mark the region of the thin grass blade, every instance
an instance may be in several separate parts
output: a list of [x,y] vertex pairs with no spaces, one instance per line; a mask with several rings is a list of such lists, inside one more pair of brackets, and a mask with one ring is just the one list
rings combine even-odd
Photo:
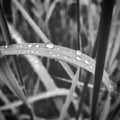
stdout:
[[[3,58],[2,59],[0,65],[0,76],[2,80],[9,88],[14,94],[15,92],[15,96],[16,94],[18,98],[19,96],[19,100],[20,98],[29,108],[30,106],[28,102],[27,99],[22,90],[16,79],[9,66],[7,62],[4,62],[7,60]],[[3,59],[4,61],[3,63],[2,61]]]
[[[13,40],[11,38],[9,30],[7,24],[6,19],[4,15],[4,11],[0,2],[0,24],[3,36],[4,39],[6,44],[9,45],[9,44],[13,44]],[[17,78],[22,86],[24,86],[23,79],[22,81],[21,71],[19,65],[18,60],[16,56],[12,56],[11,58],[15,72],[16,72]],[[25,89],[22,90],[25,92]]]
[[[93,74],[94,74],[96,61],[93,59],[77,50],[78,51],[71,49],[60,46],[51,44],[52,43],[43,44],[45,43],[40,44],[42,43],[27,43],[23,44],[15,44],[7,46],[2,46],[1,45],[0,50],[2,54],[1,58],[2,57],[6,55],[34,55],[47,57],[59,60],[65,61],[65,62],[73,64],[74,66],[78,66],[83,68],[92,73]],[[103,81],[107,88],[110,93],[111,93],[113,89],[113,85],[112,80],[111,82],[106,71],[104,71],[103,77]]]
[[[32,67],[34,71],[35,71],[39,78],[39,81],[40,79],[43,83],[46,89],[46,90],[50,91],[48,90],[52,90],[56,88],[57,88],[56,84],[55,84],[53,79],[52,78],[49,74],[48,72],[38,57],[36,56],[27,55],[26,57],[25,55],[25,57]],[[9,25],[9,30],[10,28],[12,38],[15,39],[16,42],[20,44],[26,44],[24,39],[22,37],[17,31],[10,23]],[[58,110],[61,110],[61,108],[60,104],[63,104],[63,101],[60,99],[55,99],[54,101],[56,105]]]
[[73,80],[73,83],[71,87],[68,95],[66,99],[63,107],[61,111],[60,116],[58,120],[64,120],[65,117],[70,104],[73,98],[73,94],[77,85],[79,78],[80,68],[78,68]]
[[[18,1],[19,0],[12,0],[15,5],[16,5],[18,9],[27,21],[29,24],[37,34],[42,40],[45,44],[46,43],[51,42],[42,31],[34,21],[28,14],[21,5]],[[66,68],[64,69],[68,71],[66,71],[71,79],[74,77],[70,76],[74,74],[68,64],[64,63],[62,65],[60,61],[61,66],[64,68]]]
[[111,104],[110,100],[111,102],[111,98],[110,94],[108,94],[107,99],[106,99],[104,107],[102,112],[100,116],[100,120],[107,120],[107,118],[109,113],[110,107],[110,102]]

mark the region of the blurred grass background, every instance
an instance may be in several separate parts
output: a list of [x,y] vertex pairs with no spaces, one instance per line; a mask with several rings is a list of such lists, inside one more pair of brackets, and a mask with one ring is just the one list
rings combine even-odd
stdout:
[[[76,50],[80,49],[78,44],[77,35],[77,24],[76,1],[74,0],[28,0],[19,0],[20,3],[37,25],[51,41],[53,43],[56,45],[59,45],[71,48]],[[116,120],[120,117],[119,110],[120,101],[119,100],[120,94],[119,96],[120,78],[120,54],[119,50],[120,42],[120,38],[119,34],[120,30],[119,28],[120,26],[119,22],[120,16],[120,4],[119,0],[117,0],[114,8],[112,24],[111,26],[109,39],[108,50],[106,58],[106,63],[105,67],[111,79],[116,85],[113,92],[111,100],[111,105],[108,114],[107,119],[113,118]],[[82,49],[84,53],[90,56],[92,52],[96,38],[100,18],[101,10],[101,0],[80,0],[80,19],[81,33]],[[9,23],[11,23],[18,32],[23,38],[26,42],[33,43],[37,42],[39,43],[43,42],[30,25],[18,9],[12,0],[7,1],[7,0],[2,1],[6,17]],[[27,92],[29,96],[33,96],[39,93],[44,93],[47,89],[43,83],[40,78],[26,58],[22,56],[18,56],[24,82]],[[43,119],[47,120],[51,119],[52,120],[58,118],[60,112],[58,108],[55,103],[54,99],[65,101],[65,96],[59,96],[49,97],[32,103],[32,107],[36,118],[41,120]],[[37,58],[42,61],[42,63],[54,81],[55,85],[60,88],[70,88],[71,85],[70,80],[71,79],[66,72],[65,72],[60,64],[54,60],[42,57]],[[9,118],[17,120],[25,120],[29,119],[29,115],[27,109],[26,110],[23,104],[22,106],[15,108],[12,110],[6,110],[2,112],[5,116],[7,120],[11,120]],[[85,98],[83,107],[82,111],[82,115],[80,119],[89,119],[90,114],[91,96],[92,90],[88,88]],[[15,101],[16,98],[8,89],[2,82],[1,85],[1,97],[0,101],[1,106],[6,104],[6,99],[10,103]],[[69,120],[75,117],[78,106],[79,98],[78,98],[81,94],[81,85],[76,90],[77,95],[78,95],[77,99],[74,99],[70,106],[68,111],[68,115],[65,120]],[[101,92],[100,94],[98,107],[97,112],[97,118],[101,120],[102,111],[106,101],[107,101],[107,97],[106,92]],[[80,79],[81,82],[85,81],[87,72],[82,69]],[[74,74],[77,69],[71,65],[69,65]],[[0,45],[4,44],[2,36],[0,36]],[[9,60],[9,65],[12,62]],[[13,67],[11,64],[11,68]],[[49,82],[49,78],[47,81]]]

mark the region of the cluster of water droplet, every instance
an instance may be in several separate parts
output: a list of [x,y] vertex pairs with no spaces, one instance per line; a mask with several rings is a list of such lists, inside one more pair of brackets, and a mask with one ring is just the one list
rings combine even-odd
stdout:
[[[83,58],[85,57],[82,56],[82,52],[78,50],[74,52],[76,53],[74,54],[75,53],[71,50],[70,49],[66,50],[63,50],[66,48],[63,48],[63,49],[59,47],[55,47],[55,45],[51,43],[44,44],[40,44],[34,43],[35,44],[31,43],[33,44],[29,43],[31,44],[19,44],[7,46],[7,45],[4,47],[1,47],[0,49],[1,49],[3,53],[4,54],[6,54],[10,51],[6,49],[8,48],[11,48],[13,51],[13,48],[16,54],[18,53],[19,54],[23,53],[24,54],[39,54],[39,48],[37,51],[35,48],[45,47],[49,49],[52,49],[57,48],[53,51],[55,52],[49,51],[49,53],[51,56],[52,57],[60,57],[58,56],[63,55],[62,57],[67,60],[69,58],[73,59],[73,61],[78,60],[76,61],[85,62],[82,64],[87,64],[85,65],[89,66],[90,69],[94,69],[94,65],[91,64],[91,62]],[[5,48],[5,50],[2,50],[4,48]],[[59,52],[59,53],[57,52],[58,50]],[[63,54],[58,54],[61,53]]]
[[[84,55],[81,51],[77,50],[77,51],[62,47],[58,46],[56,47],[54,44],[50,43],[45,44],[31,43],[27,44],[29,43],[26,44],[19,44],[7,46],[7,45],[3,47],[0,47],[0,50],[3,55],[7,55],[8,53],[11,54],[34,54],[39,55],[40,51],[40,48],[46,48],[48,49],[48,53],[47,53],[50,57],[60,59],[60,58],[65,60],[67,61],[70,57],[70,61],[71,60],[75,62],[75,60],[79,62],[81,63],[79,64],[83,64],[83,68],[85,66],[87,66],[88,68],[84,68],[88,70],[88,69],[89,68],[89,69],[94,70],[95,68],[95,63],[94,65],[92,60],[91,62],[91,58],[90,60],[88,56],[85,60]],[[111,85],[110,87],[112,87]]]

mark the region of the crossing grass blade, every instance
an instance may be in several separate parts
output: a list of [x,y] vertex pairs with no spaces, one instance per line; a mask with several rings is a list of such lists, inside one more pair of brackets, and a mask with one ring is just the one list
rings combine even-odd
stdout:
[[92,101],[91,119],[91,120],[95,120],[96,108],[99,95],[99,92],[102,79],[104,67],[105,61],[106,52],[107,48],[108,39],[110,27],[112,17],[112,13],[114,4],[114,0],[111,0],[108,4],[108,1],[104,0],[102,4],[102,10],[100,24],[97,37],[98,44],[97,47],[98,45],[98,50],[97,54],[96,63],[95,73],[94,82],[93,94]]
[[[120,0],[116,1],[115,7],[112,19],[111,26],[110,34],[108,47],[108,51],[106,57],[106,66],[105,66],[108,71],[110,71],[111,65],[111,61],[115,58],[110,56],[115,56],[117,54],[115,52],[115,55],[114,55],[113,51],[114,51],[114,49],[117,49],[115,48],[119,46],[118,38],[119,40],[119,32],[120,30],[118,29],[118,25],[117,24],[119,21],[118,17],[119,18],[120,5],[120,1],[118,1]],[[114,45],[117,43],[117,46]],[[117,52],[117,50],[115,50],[115,51]],[[118,33],[116,33],[117,31]]]
[[[45,43],[40,44],[42,43],[26,43],[24,44],[15,44],[7,46],[1,46],[0,49],[2,57],[6,55],[34,55],[47,57],[59,60],[65,61],[65,62],[73,64],[74,66],[78,66],[83,68],[92,73],[93,74],[94,74],[96,61],[88,56],[84,54],[77,50],[78,51],[71,49],[60,46],[51,44],[52,43],[43,44]],[[106,71],[104,71],[103,77],[103,81],[107,88],[110,93],[111,93],[113,89],[113,85],[114,87],[112,80],[111,82]],[[37,45],[37,49],[36,47]]]
[[[1,61],[0,66],[0,73],[3,81],[12,91],[13,92],[29,107],[30,109],[30,106],[28,102],[27,103],[27,99],[24,94],[16,79],[9,66],[7,62],[7,59],[6,58],[2,58],[0,61]],[[13,43],[11,38],[10,35],[7,24],[4,14],[1,3],[0,4],[0,24],[4,39],[5,39],[6,44],[11,44]],[[18,73],[18,67],[15,66],[16,69],[15,69],[17,73],[17,76],[19,76],[18,79],[22,78],[20,75],[20,73]],[[18,65],[17,60],[16,58],[11,59],[15,62],[13,63],[17,63],[15,64]]]
[[16,96],[20,99],[29,107],[30,107],[29,102],[28,104],[27,99],[22,90],[16,79],[9,66],[5,58],[2,58],[0,61],[0,75],[1,79],[8,87]]
[[64,120],[65,117],[68,109],[73,97],[73,94],[77,85],[79,78],[80,68],[78,68],[76,73],[73,79],[73,83],[71,87],[68,95],[66,99],[63,107],[61,111],[60,116],[58,120]]
[[103,110],[100,116],[100,120],[106,120],[108,116],[110,108],[110,104],[111,98],[110,94],[108,94],[106,100],[104,104]]
[[109,72],[116,57],[119,51],[120,45],[120,30],[119,28],[118,33],[116,37],[116,41],[114,41],[113,48],[112,53],[111,51],[112,55],[111,53],[111,60],[110,58],[109,63],[108,72]]
[[[6,20],[4,13],[4,11],[0,2],[0,23],[1,29],[5,43],[8,45],[13,44],[13,40],[11,38],[10,34]],[[21,71],[19,65],[18,60],[16,56],[12,56],[11,58],[15,72],[16,72],[17,78],[22,86],[24,86],[24,84],[22,78]],[[25,89],[22,90],[25,92]]]
[[[38,75],[39,79],[40,80],[41,80],[46,89],[47,90],[49,91],[53,89],[57,88],[56,84],[55,84],[53,79],[52,78],[49,74],[48,72],[40,60],[37,56],[27,56],[29,55],[25,56],[25,57],[30,64],[37,75]],[[12,38],[15,39],[16,42],[20,44],[26,44],[24,39],[23,38],[14,27],[14,25],[13,27],[10,23],[9,25],[9,30],[10,28]],[[58,110],[62,109],[61,108],[60,104],[63,104],[63,101],[61,99],[57,100],[59,99],[55,99],[54,101]]]
[[[57,89],[52,90],[42,93],[37,94],[33,96],[30,96],[28,99],[29,103],[33,103],[40,100],[43,100],[56,97],[59,96],[67,96],[69,94],[69,90],[67,89],[55,88]],[[2,106],[0,107],[0,111],[8,110],[9,109],[16,108],[24,104],[19,100],[18,100],[16,101],[15,101],[7,105]],[[74,92],[73,97],[73,98],[77,98],[77,96]]]
[[[33,29],[37,35],[41,38],[41,40],[45,43],[51,42],[43,32],[34,21],[29,15],[18,1],[19,0],[12,0],[13,2],[17,7],[17,8],[21,13],[26,20]],[[61,64],[61,62],[59,62],[63,68],[65,68],[66,71],[71,79],[73,79],[73,76],[71,75],[75,75],[74,74],[68,64],[64,63]]]
[[[9,64],[7,64],[7,60],[6,58],[2,58],[6,61],[2,61],[0,71],[1,69],[1,74],[3,71],[3,77],[6,82],[6,83],[11,90],[15,93],[16,93],[17,97],[18,95],[19,97],[25,104],[28,108],[29,113],[31,117],[31,120],[33,120],[33,118],[32,111],[31,111],[29,103],[28,104],[27,99],[24,94],[26,94],[25,90],[25,86],[22,90],[20,87],[17,83],[17,82],[14,76],[11,71],[10,66],[9,68]],[[1,3],[0,4],[0,23],[1,29],[3,36],[3,37],[5,41],[7,45],[8,43],[8,45],[13,43],[12,39],[11,38],[7,24],[6,19],[4,15],[4,13]],[[18,60],[16,56],[12,56],[14,57],[11,57],[12,63],[17,76],[17,80],[18,79],[20,84],[23,86],[24,86],[23,79],[22,81],[21,71],[19,65]],[[5,76],[6,74],[6,78]]]

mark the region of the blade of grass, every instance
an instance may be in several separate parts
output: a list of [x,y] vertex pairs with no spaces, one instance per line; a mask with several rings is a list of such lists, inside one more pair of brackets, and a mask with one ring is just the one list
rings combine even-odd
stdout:
[[[32,103],[37,101],[46,99],[58,96],[67,96],[69,94],[69,90],[65,89],[61,89],[57,88],[56,89],[48,91],[44,93],[40,93],[29,97],[28,98],[29,103]],[[9,104],[10,105],[5,105],[0,107],[0,111],[2,111],[10,109],[21,106],[23,103],[22,102],[18,100],[19,101],[15,101]],[[78,96],[74,93],[73,96],[75,98]]]
[[[116,117],[119,113],[120,107],[120,102],[118,102],[116,107],[114,111],[113,110],[109,119],[110,120],[117,120]],[[119,96],[118,98],[120,98]],[[119,101],[120,101],[120,100],[119,99]]]
[[59,120],[64,120],[65,117],[68,109],[73,98],[73,94],[77,85],[79,78],[80,68],[78,68],[73,80],[73,83],[71,87],[68,95],[66,99],[63,107],[61,111],[60,116],[58,119]]
[[115,71],[119,63],[119,60],[117,59],[115,60],[114,60],[111,66],[109,71],[107,72],[109,72],[109,76],[112,76],[113,72]]
[[[78,120],[80,115],[82,111],[82,107],[85,97],[86,91],[88,87],[88,83],[89,83],[91,77],[91,73],[89,72],[87,72],[86,79],[84,83],[83,92],[82,90],[81,97],[83,99],[80,100],[78,110],[76,114],[76,120]],[[92,21],[90,18],[91,18],[91,0],[89,0],[88,9],[88,13],[89,17],[88,15],[89,29],[89,37],[91,37],[87,40],[91,39],[89,40],[93,39],[92,26],[91,27]],[[96,51],[97,48],[97,44],[96,46],[97,42],[96,40],[95,42],[92,53],[92,58],[95,58],[97,50]]]
[[115,117],[115,114],[119,111],[120,105],[120,96],[119,94],[116,100],[112,106],[111,105],[110,116],[109,120],[113,120],[113,117]]
[[[47,90],[51,90],[57,88],[56,84],[55,84],[53,79],[52,78],[49,74],[48,72],[38,57],[34,56],[30,56],[28,55],[24,57],[28,60],[28,61],[38,76],[40,81],[41,80],[42,81],[46,89]],[[9,30],[10,28],[12,38],[15,39],[16,42],[20,44],[20,43],[23,44],[25,43],[25,41],[22,37],[16,30],[13,26],[9,24]],[[59,99],[55,99],[54,101],[59,111],[60,109],[61,111],[61,106],[59,105],[63,104],[63,101],[61,99],[57,100]]]
[[61,0],[57,0],[53,1],[53,2],[50,6],[47,12],[46,17],[45,23],[48,24],[48,22],[52,14],[55,7],[58,2],[61,2]]
[[110,58],[109,63],[108,72],[109,72],[112,65],[119,51],[120,47],[120,30],[119,28],[118,33],[116,39],[114,43],[113,50],[112,49],[111,60]]
[[[89,30],[88,28],[89,36],[89,40],[88,38],[89,42],[89,43],[92,47],[94,43],[93,44],[94,38],[94,32],[92,28],[93,28],[93,24],[92,13],[93,12],[91,8],[92,2],[93,1],[89,0],[88,9],[88,26]],[[91,41],[92,41],[92,42],[91,43]]]
[[120,9],[120,1],[118,0],[116,2],[115,8],[113,13],[113,17],[111,25],[110,37],[109,38],[108,51],[106,57],[106,62],[107,60],[106,65],[106,69],[108,69],[110,67],[109,64],[110,61],[109,61],[111,58],[113,48],[113,44],[115,43],[114,37],[116,36],[115,32],[117,27],[116,28],[116,23],[118,20],[119,13]]
[[[5,105],[9,105],[11,103],[9,99],[7,97],[2,91],[1,89],[0,91],[0,98],[4,103]],[[12,113],[15,114],[16,114],[17,110],[16,108],[11,108]]]
[[92,74],[88,72],[86,78],[85,82],[84,83],[83,89],[80,97],[81,97],[79,104],[78,110],[76,114],[76,120],[79,120],[79,117],[81,113],[82,109],[83,105],[82,107],[84,101],[87,88],[89,85],[89,83],[88,85],[91,75]]
[[2,112],[0,110],[0,119],[2,120],[6,120],[6,119]]
[[110,94],[108,92],[107,98],[105,102],[105,104],[103,108],[103,110],[100,116],[100,120],[107,120],[107,117],[109,113],[110,108],[110,104],[111,98]]
[[[17,85],[17,81],[16,80],[14,76],[12,74],[11,70],[9,66],[9,64],[7,64],[7,62],[6,58],[3,58],[5,61],[2,61],[2,64],[3,64],[3,62],[6,64],[2,65],[1,66],[1,68],[3,67],[6,69],[1,69],[1,71],[3,70],[4,71],[3,74],[8,75],[10,76],[8,77],[6,77],[6,80],[9,80],[9,83],[7,84],[10,89],[11,87],[11,90],[15,93],[16,93],[17,96],[24,102],[27,107],[28,108],[31,119],[32,120],[33,120],[33,116],[31,108],[29,103],[28,103],[26,98],[24,94],[26,93],[25,90],[26,89],[23,89],[24,93],[21,93],[23,92],[19,90],[21,90],[19,86],[20,85]],[[4,12],[2,8],[1,1],[0,4],[0,24],[2,32],[4,39],[7,44],[12,44],[13,42],[10,35],[7,24],[4,14]],[[12,62],[16,73],[19,81],[22,86],[24,86],[24,84],[22,78],[20,69],[17,57],[13,56],[12,58]],[[5,76],[3,77],[5,78]],[[15,82],[16,82],[15,84],[14,83]],[[15,85],[17,86],[13,86]],[[8,73],[5,73],[6,72]],[[13,80],[10,80],[11,79]]]
[[100,24],[97,37],[98,45],[99,45],[98,48],[97,56],[96,61],[96,66],[95,70],[94,83],[93,93],[92,102],[91,117],[91,120],[95,120],[96,107],[98,99],[100,87],[102,79],[104,67],[105,61],[106,52],[107,48],[108,39],[110,26],[112,17],[112,13],[114,4],[114,0],[111,0],[108,4],[108,1],[104,0],[102,4],[102,11],[101,15]]
[[15,92],[15,96],[16,95],[29,107],[30,106],[27,100],[27,99],[24,94],[16,79],[14,75],[8,66],[8,63],[6,62],[2,62],[2,60],[1,58],[0,65],[0,69],[1,67],[0,71],[0,75],[1,79],[10,89],[14,94]]
[[[34,70],[37,74],[43,83],[46,89],[49,90],[56,88],[56,84],[55,86],[54,81],[48,73],[45,67],[43,66],[41,60],[40,62],[40,58],[39,60],[36,56],[25,56],[25,57],[29,62],[33,68]],[[15,38],[16,43],[21,44],[26,44],[25,40],[23,38],[14,27],[14,25],[13,27],[10,23],[9,26],[9,27],[11,34],[11,36],[14,40]],[[43,74],[44,72],[44,76]]]
[[[73,81],[59,77],[53,76],[59,80],[63,81],[69,84],[72,84]],[[80,87],[80,88],[84,86],[84,83],[82,82],[78,82],[78,87]],[[92,84],[88,84],[88,87],[91,89],[93,89],[93,85]],[[103,88],[102,90],[104,91],[106,89]]]
[[[59,60],[66,61],[64,62],[70,63],[76,66],[81,67],[85,69],[93,74],[94,74],[95,68],[95,64],[96,64],[95,60],[88,56],[84,54],[77,50],[77,51],[75,50],[60,46],[51,44],[51,43],[46,44],[42,43],[43,44],[39,43],[26,43],[22,44],[15,44],[7,46],[2,46],[1,45],[0,50],[3,56],[0,57],[3,57],[5,55],[36,55],[41,56],[48,57]],[[103,76],[103,81],[107,88],[110,93],[111,93],[113,89],[113,85],[112,81],[109,80],[108,75],[105,70]]]
[[[6,43],[6,44],[10,45],[8,44],[13,44],[13,40],[11,38],[8,28],[5,16],[4,15],[4,11],[3,11],[1,3],[0,4],[0,24],[3,36]],[[24,85],[22,78],[22,77],[19,65],[18,60],[16,56],[14,56],[10,59],[12,59],[12,61],[15,71],[17,75],[17,77],[20,83],[23,87],[24,88],[25,88]],[[25,89],[22,90],[25,92]]]
[[[79,9],[80,11],[80,7],[79,4],[80,6],[79,0],[76,0],[77,4],[77,12],[76,10],[77,14],[77,32],[78,44],[81,51],[82,53],[82,43],[80,35],[81,31],[81,30],[80,26],[81,28],[80,23],[80,14]],[[81,67],[80,69],[79,76],[81,76]],[[78,114],[76,114],[76,120],[78,116]],[[77,113],[78,113],[80,108],[78,106],[78,112]],[[74,83],[73,82],[73,84],[74,84]],[[79,101],[79,103],[80,103],[80,102]]]
[[[17,7],[27,21],[33,29],[42,40],[45,44],[46,43],[51,42],[45,35],[42,31],[38,26],[32,19],[20,4],[18,1],[19,0],[12,0],[13,2]],[[72,71],[68,65],[68,64],[65,63],[61,64],[61,61],[60,63],[63,67],[64,69],[65,67],[66,65],[66,69],[64,70],[68,70],[66,71],[68,74],[70,78],[71,76],[72,75],[74,75],[73,71]],[[72,79],[74,77],[71,78]],[[70,69],[67,69],[68,68]]]

